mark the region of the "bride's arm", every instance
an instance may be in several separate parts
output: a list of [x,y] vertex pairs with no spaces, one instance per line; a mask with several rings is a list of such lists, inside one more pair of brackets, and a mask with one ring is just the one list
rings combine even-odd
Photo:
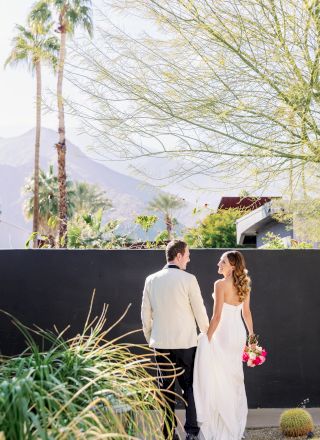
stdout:
[[211,341],[211,339],[220,321],[223,307],[224,299],[224,295],[223,288],[222,284],[223,280],[217,280],[214,285],[214,295],[215,301],[214,299],[213,315],[210,322],[209,327],[207,334],[208,340]]
[[250,307],[250,292],[249,292],[243,304],[242,314],[248,331],[249,332],[249,336],[254,335],[253,326],[253,321],[251,312]]

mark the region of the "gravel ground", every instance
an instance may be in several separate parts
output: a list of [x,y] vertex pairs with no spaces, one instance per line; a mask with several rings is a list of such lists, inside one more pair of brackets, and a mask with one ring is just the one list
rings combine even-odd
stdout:
[[[250,429],[246,430],[245,435],[245,440],[287,440],[294,439],[291,437],[284,437],[279,429],[280,428],[258,428],[256,429]],[[316,438],[320,438],[320,426],[317,426],[314,431],[315,436],[313,440],[316,440]],[[295,437],[294,440],[305,440],[307,436],[302,436],[304,437]]]

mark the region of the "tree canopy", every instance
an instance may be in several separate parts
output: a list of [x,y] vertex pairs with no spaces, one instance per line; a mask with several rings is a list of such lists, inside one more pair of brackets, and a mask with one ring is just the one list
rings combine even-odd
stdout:
[[185,239],[188,244],[193,247],[214,248],[231,248],[238,247],[236,237],[236,220],[246,214],[245,210],[229,208],[231,209],[220,209],[215,213],[211,213],[200,222],[197,227],[186,230]]
[[129,13],[140,14],[150,32],[142,35],[132,35],[111,24],[105,16],[106,27],[98,27],[96,41],[83,44],[77,51],[82,60],[82,67],[72,78],[90,98],[90,105],[77,107],[86,117],[85,123],[89,132],[97,136],[106,149],[127,158],[155,155],[181,157],[187,164],[174,173],[173,178],[184,178],[196,173],[226,176],[234,175],[248,182],[248,178],[262,182],[273,179],[277,175],[289,172],[291,182],[297,183],[306,172],[313,175],[320,162],[319,124],[320,96],[319,66],[320,56],[320,6],[318,0],[250,0],[240,4],[237,0],[209,2],[205,0],[116,0],[108,3]]

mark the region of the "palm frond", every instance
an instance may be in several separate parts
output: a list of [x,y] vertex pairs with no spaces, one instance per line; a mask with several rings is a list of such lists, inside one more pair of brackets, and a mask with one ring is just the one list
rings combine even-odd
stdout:
[[48,23],[27,28],[21,25],[17,24],[15,28],[17,34],[12,38],[12,49],[10,55],[6,60],[4,66],[10,65],[15,66],[24,62],[30,70],[33,71],[37,62],[43,60],[49,62],[54,67],[57,63],[56,59],[59,49],[59,43],[57,37],[50,35],[52,24]]
[[51,19],[52,18],[52,14],[47,1],[40,0],[34,4],[30,13],[28,17],[28,22],[30,26],[38,25],[43,26],[48,23]]

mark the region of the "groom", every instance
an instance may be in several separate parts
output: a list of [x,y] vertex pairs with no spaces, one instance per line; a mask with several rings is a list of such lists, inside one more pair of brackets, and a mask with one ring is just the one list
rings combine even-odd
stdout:
[[[143,293],[141,313],[144,334],[149,346],[156,349],[157,353],[165,353],[175,367],[183,370],[183,374],[177,377],[183,392],[183,396],[187,403],[186,412],[186,421],[184,427],[187,434],[186,440],[196,439],[199,431],[193,393],[193,373],[194,361],[197,343],[197,324],[201,331],[206,333],[209,323],[198,283],[195,276],[184,271],[190,259],[189,248],[185,242],[178,240],[173,240],[166,246],[166,256],[167,264],[163,269],[147,277]],[[174,430],[177,424],[176,418],[167,417],[163,430],[165,439],[179,439]],[[169,374],[167,364],[167,370],[163,369],[160,385],[162,389],[174,391],[174,382],[164,376]],[[167,402],[174,413],[175,406],[174,397],[168,393],[164,393]],[[159,354],[156,358],[158,364],[166,362],[165,358]]]

